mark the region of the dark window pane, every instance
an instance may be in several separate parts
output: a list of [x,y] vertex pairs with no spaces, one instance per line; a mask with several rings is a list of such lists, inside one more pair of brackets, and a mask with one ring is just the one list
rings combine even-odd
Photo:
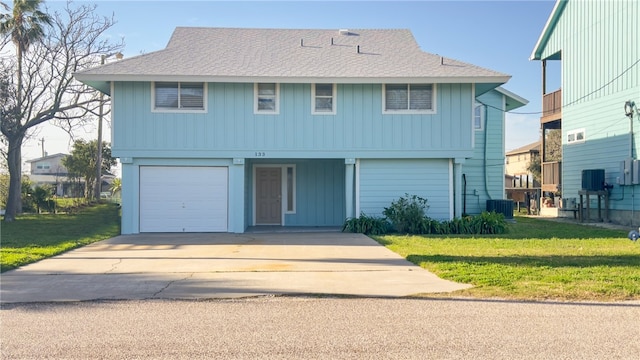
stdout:
[[155,108],[178,108],[178,83],[160,82],[155,83]]
[[408,106],[408,100],[407,85],[405,84],[397,85],[386,85],[385,102],[385,108],[388,110],[406,110]]

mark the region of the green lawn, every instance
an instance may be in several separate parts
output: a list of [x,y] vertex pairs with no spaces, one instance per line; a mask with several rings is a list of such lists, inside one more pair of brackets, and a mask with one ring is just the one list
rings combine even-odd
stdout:
[[101,204],[82,208],[73,214],[57,214],[21,215],[13,222],[1,222],[0,273],[48,257],[56,255],[65,251],[97,241],[119,235],[120,231],[119,208],[113,204]]
[[473,288],[440,296],[466,296],[488,298],[502,298],[536,300],[546,299],[579,301],[584,300],[610,301],[619,300],[640,300],[640,241],[635,243],[627,239],[627,232],[537,219],[516,217],[516,224],[510,224],[508,234],[480,236],[404,236],[390,235],[373,237],[379,242],[413,262],[445,279],[474,285]]

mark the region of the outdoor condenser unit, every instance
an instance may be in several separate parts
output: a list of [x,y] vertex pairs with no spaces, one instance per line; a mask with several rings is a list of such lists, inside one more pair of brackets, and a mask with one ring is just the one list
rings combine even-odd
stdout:
[[587,170],[582,170],[582,189],[589,191],[599,191],[604,190],[605,176],[605,169],[589,169]]

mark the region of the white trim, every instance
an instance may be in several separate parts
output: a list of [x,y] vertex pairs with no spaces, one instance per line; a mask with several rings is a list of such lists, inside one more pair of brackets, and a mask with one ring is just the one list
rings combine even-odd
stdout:
[[[453,170],[453,159],[449,158],[449,180],[450,178],[449,185],[449,214],[450,220],[454,218],[454,181],[453,175],[454,177]],[[462,196],[461,193],[460,196]]]
[[337,107],[337,84],[333,83],[332,86],[332,111],[317,111],[315,106],[316,94],[316,84],[325,84],[327,83],[311,83],[311,115],[336,115]]
[[[586,140],[586,133],[585,128],[579,128],[581,129],[577,129],[570,131],[567,132],[566,142],[567,144],[571,144],[584,143]],[[582,139],[578,139],[578,134],[582,134]],[[570,138],[573,134],[573,140],[570,140]]]
[[387,83],[391,84],[408,83],[412,84],[433,83],[454,83],[458,84],[465,83],[475,83],[480,84],[484,83],[493,84],[497,83],[504,84],[510,80],[511,76],[463,76],[459,77],[445,76],[369,77],[333,77],[329,76],[325,77],[318,76],[314,77],[305,76],[297,77],[288,77],[234,76],[196,75],[158,75],[150,74],[146,75],[132,74],[97,74],[77,73],[73,75],[80,81],[84,83],[91,82],[117,81],[136,82],[172,81],[189,82],[206,82],[210,83],[217,82],[242,83],[294,83],[298,84],[319,83],[353,84],[376,84]]
[[[280,83],[274,82],[261,81],[254,83],[254,115],[279,115],[280,95]],[[271,84],[271,83],[275,84],[275,109],[272,111],[262,110],[258,110],[258,85],[261,84]]]
[[[257,183],[256,170],[258,167],[263,168],[280,168],[281,170],[281,226],[285,226],[285,215],[290,214],[295,214],[297,210],[296,202],[297,196],[297,192],[296,187],[297,183],[296,179],[297,175],[296,166],[295,164],[255,164],[254,162],[252,172],[252,200],[252,222],[253,226],[257,226],[256,219],[256,187]],[[287,181],[286,172],[289,167],[293,168],[293,211],[287,211],[288,198],[287,187]],[[262,225],[269,225],[267,224],[259,224]]]
[[[156,108],[155,103],[155,86],[156,82],[166,82],[164,81],[151,81],[151,112],[156,113],[207,113],[208,86],[208,82],[198,81],[168,81],[171,82],[177,82],[178,84],[186,82],[199,83],[203,84],[203,109],[181,108]],[[177,95],[180,96],[180,94]]]
[[[474,101],[473,110],[473,114],[472,127],[474,131],[482,131],[485,129],[486,113],[486,105],[481,102],[477,101]],[[480,107],[480,127],[478,128],[474,125],[476,125],[476,109]]]
[[[397,114],[408,115],[413,115],[420,114],[418,115],[426,114],[428,115],[437,114],[437,87],[435,83],[405,83],[408,85],[432,85],[432,108],[428,110],[386,110],[386,85],[391,83],[383,83],[382,86],[382,115],[393,115]],[[404,85],[402,84],[396,84],[399,85]]]
[[355,212],[354,217],[356,218],[360,217],[361,210],[360,197],[360,159],[356,159],[355,166]]
[[530,102],[528,100],[506,89],[501,86],[500,86],[495,89],[495,90],[504,95],[520,103],[522,103],[522,106],[526,105]]

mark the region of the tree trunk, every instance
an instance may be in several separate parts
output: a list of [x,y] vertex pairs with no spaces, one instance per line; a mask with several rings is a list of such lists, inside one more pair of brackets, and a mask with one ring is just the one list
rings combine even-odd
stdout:
[[10,178],[7,205],[4,220],[8,222],[15,220],[16,215],[22,212],[21,186],[22,182],[21,153],[21,148],[24,137],[24,133],[20,132],[19,133],[11,136],[7,136],[8,142],[8,165]]

